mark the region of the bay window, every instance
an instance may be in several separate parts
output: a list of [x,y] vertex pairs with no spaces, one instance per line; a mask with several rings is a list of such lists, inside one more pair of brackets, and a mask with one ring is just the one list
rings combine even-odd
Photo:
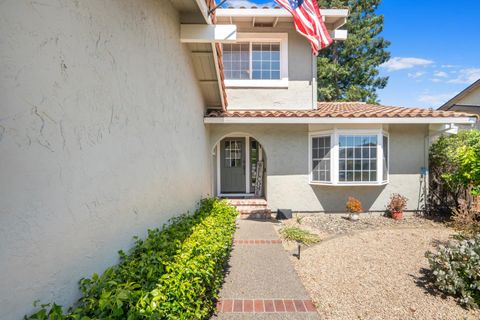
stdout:
[[336,130],[334,131],[310,135],[310,182],[314,184],[355,185],[371,185],[388,183],[388,134],[381,130],[365,131],[366,130],[358,131],[353,130],[345,131]]

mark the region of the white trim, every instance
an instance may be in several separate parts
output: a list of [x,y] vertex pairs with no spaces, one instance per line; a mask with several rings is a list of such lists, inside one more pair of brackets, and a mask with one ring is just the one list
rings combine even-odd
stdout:
[[[309,132],[308,137],[308,156],[309,184],[312,185],[339,186],[379,186],[389,184],[389,169],[387,172],[387,180],[383,180],[383,136],[387,136],[388,148],[387,160],[390,168],[390,138],[388,132],[379,127],[375,128],[367,129],[341,129],[335,128],[332,130]],[[340,135],[374,135],[377,137],[376,168],[377,176],[375,181],[370,182],[364,181],[358,183],[347,181],[349,182],[339,182],[339,139]],[[330,136],[330,181],[313,181],[312,154],[312,139],[318,137],[324,137],[326,136]]]
[[203,0],[195,0],[201,12],[201,13],[205,20],[208,25],[212,24],[212,22],[211,18],[208,13],[209,9],[206,2]]
[[218,197],[255,197],[255,195],[251,193],[247,194],[248,193],[220,193],[219,192]]
[[[284,17],[291,18],[292,16],[288,11],[283,8],[274,8],[264,9],[260,8],[256,9],[244,9],[240,8],[228,9],[220,9],[220,8],[216,10],[216,16],[219,17],[270,17],[274,18],[278,17],[280,18]],[[349,9],[321,9],[322,17],[348,17]]]
[[245,136],[245,183],[246,183],[245,187],[245,191],[248,195],[250,192],[250,187],[251,183],[250,178],[250,138],[249,136]]
[[237,25],[222,25],[188,24],[180,24],[180,43],[210,43],[214,42],[229,43],[235,42],[237,37]]
[[470,124],[475,123],[476,118],[468,117],[446,117],[442,118],[430,117],[408,118],[346,118],[306,117],[230,117],[204,117],[204,123],[217,124],[350,124],[354,123],[373,124],[441,124],[445,123],[466,124]]
[[217,184],[217,188],[216,193],[219,194],[220,194],[221,190],[221,172],[220,167],[221,163],[220,152],[220,145],[221,141],[220,141],[216,144],[217,154],[217,160],[216,158],[217,164],[217,176],[216,180]]
[[239,87],[246,88],[250,87],[261,88],[261,87],[268,88],[288,88],[288,79],[272,80],[253,80],[239,79],[237,80],[232,79],[228,80],[225,80],[225,86],[228,88]]
[[225,86],[227,87],[271,87],[275,88],[288,87],[288,33],[237,33],[236,37],[237,41],[235,42],[249,42],[249,60],[250,78],[252,75],[252,43],[257,42],[268,42],[279,43],[280,47],[280,79],[276,80],[241,79],[225,79]]

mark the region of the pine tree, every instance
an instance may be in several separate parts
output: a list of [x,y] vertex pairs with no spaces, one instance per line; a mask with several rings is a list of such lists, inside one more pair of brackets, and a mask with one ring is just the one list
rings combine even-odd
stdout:
[[390,58],[390,53],[385,50],[391,43],[379,35],[383,29],[384,19],[383,15],[377,15],[375,12],[382,0],[318,0],[319,8],[349,8],[350,12],[345,29],[349,30],[346,42],[336,41],[329,47],[321,51],[317,59],[318,81],[318,101],[362,101],[370,103],[378,103],[377,89],[382,89],[387,85],[388,77],[380,77],[378,67]]

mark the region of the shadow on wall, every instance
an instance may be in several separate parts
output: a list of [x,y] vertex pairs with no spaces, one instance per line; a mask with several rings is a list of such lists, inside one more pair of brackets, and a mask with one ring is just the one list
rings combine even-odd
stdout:
[[346,211],[345,207],[349,196],[354,197],[361,201],[364,210],[369,211],[379,196],[383,191],[387,185],[375,186],[359,186],[353,187],[325,186],[311,185],[312,188],[318,200],[326,213],[345,213]]

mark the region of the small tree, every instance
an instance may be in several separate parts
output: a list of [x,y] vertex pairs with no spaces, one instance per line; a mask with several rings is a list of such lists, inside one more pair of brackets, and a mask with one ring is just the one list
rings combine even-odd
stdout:
[[430,163],[430,203],[438,208],[450,210],[452,207],[459,208],[460,200],[464,199],[469,209],[473,204],[473,198],[480,195],[480,130],[461,131],[458,135],[442,136],[430,147],[429,159]]

